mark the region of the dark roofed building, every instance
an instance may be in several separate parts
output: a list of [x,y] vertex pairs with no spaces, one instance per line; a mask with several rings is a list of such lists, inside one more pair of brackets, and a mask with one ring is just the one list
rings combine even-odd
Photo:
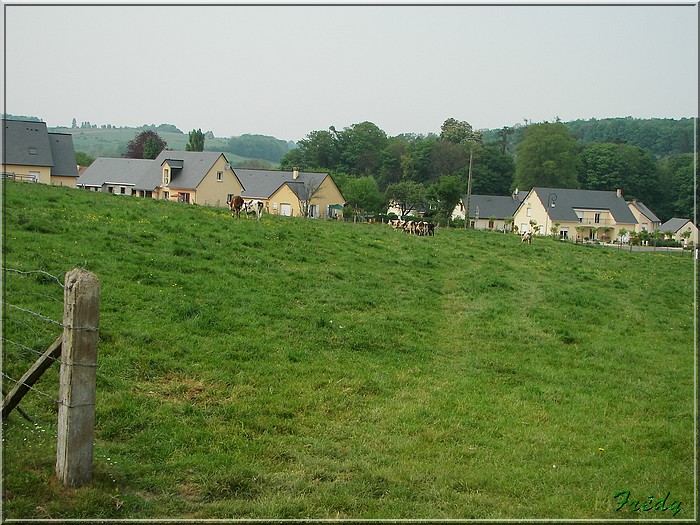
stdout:
[[337,218],[340,214],[337,208],[344,204],[344,198],[328,173],[303,172],[296,170],[291,171],[246,169],[236,168],[235,171],[245,188],[242,195],[245,200],[261,200],[265,205],[267,212],[273,214],[292,216],[306,216],[318,218]]
[[233,195],[240,195],[243,186],[223,153],[211,152],[187,152],[166,150],[162,152],[155,160],[118,158],[99,158],[78,178],[78,186],[87,189],[125,195],[133,195],[152,198],[224,207]]
[[68,135],[48,132],[46,124],[40,121],[32,121],[10,120],[2,119],[3,178],[11,178],[17,180],[75,187],[78,174],[72,137]]

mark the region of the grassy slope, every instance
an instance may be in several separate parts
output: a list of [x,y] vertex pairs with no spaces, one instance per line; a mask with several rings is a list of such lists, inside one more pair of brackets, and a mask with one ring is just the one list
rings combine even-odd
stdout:
[[[4,429],[4,517],[227,518],[668,518],[669,512],[616,511],[615,492],[628,489],[638,498],[671,496],[684,502],[678,518],[692,518],[693,486],[692,259],[664,254],[639,254],[536,239],[532,246],[520,245],[518,237],[489,233],[439,230],[434,238],[409,237],[384,226],[266,217],[261,222],[231,219],[225,210],[111,196],[43,186],[5,183],[5,268],[45,271],[59,277],[77,265],[97,273],[102,284],[94,483],[80,490],[61,489],[52,478],[55,459],[55,407],[49,398],[33,392],[21,405],[39,421],[36,428],[13,413]],[[6,274],[6,301],[60,320],[62,290],[45,274]],[[56,327],[8,307],[5,337],[40,351],[56,337]],[[3,371],[17,378],[37,356],[13,344],[4,344]],[[57,397],[57,369],[49,370],[36,389]]]

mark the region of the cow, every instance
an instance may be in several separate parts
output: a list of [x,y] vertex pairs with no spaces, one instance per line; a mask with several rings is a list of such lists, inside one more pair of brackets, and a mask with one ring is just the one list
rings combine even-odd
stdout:
[[244,207],[244,211],[246,214],[246,218],[248,217],[248,213],[254,212],[256,214],[256,218],[260,221],[264,207],[264,201],[254,199],[245,203]]
[[521,243],[524,243],[531,244],[532,240],[532,232],[526,232],[522,234],[521,239]]
[[240,218],[240,213],[243,206],[244,202],[241,196],[233,196],[229,202],[229,206],[232,213],[231,215],[233,218],[234,214],[237,218]]
[[399,219],[392,219],[388,222],[394,230],[402,229],[404,225],[404,221],[403,221]]

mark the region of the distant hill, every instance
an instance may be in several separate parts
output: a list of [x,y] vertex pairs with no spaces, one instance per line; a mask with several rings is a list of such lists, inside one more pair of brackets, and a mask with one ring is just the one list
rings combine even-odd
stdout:
[[[190,137],[172,125],[146,125],[138,128],[128,127],[59,127],[49,128],[53,132],[72,134],[76,152],[80,151],[94,157],[122,157],[129,142],[139,133],[145,130],[154,130],[167,144],[168,149],[184,151]],[[278,164],[281,157],[296,145],[290,142],[263,135],[244,135],[240,137],[215,137],[207,131],[205,142],[205,151],[220,151],[226,153],[228,159],[236,166],[257,167],[273,167]]]

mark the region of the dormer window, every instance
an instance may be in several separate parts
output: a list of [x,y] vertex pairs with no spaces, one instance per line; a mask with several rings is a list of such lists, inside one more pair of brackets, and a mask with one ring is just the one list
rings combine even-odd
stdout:
[[164,168],[163,171],[163,185],[166,186],[169,184],[170,180],[170,171],[168,168]]

